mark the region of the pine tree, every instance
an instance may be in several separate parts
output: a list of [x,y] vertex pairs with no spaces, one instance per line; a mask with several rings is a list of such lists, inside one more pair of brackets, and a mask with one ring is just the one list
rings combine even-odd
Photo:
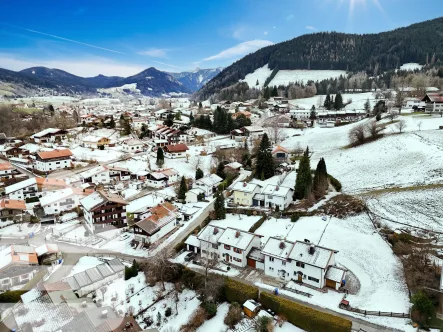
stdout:
[[313,181],[313,192],[316,198],[320,198],[320,197],[324,196],[328,189],[329,184],[328,182],[328,178],[326,166],[325,162],[323,158],[321,158],[317,165]]
[[294,190],[294,199],[300,199],[307,198],[311,195],[312,191],[312,177],[310,165],[309,149],[307,148],[300,162],[299,168],[297,173],[296,182]]
[[114,127],[115,129],[116,124],[114,119],[112,115],[111,117],[111,121],[110,119],[109,127],[113,129]]
[[196,180],[200,179],[204,177],[204,175],[203,171],[199,168],[198,169],[197,167],[195,176]]
[[198,108],[201,109],[203,108],[202,102],[199,102],[199,104]]
[[189,117],[189,123],[191,126],[194,122],[194,120],[195,120],[193,115],[191,111],[191,113]]
[[269,100],[269,99],[271,95],[270,91],[268,86],[267,85],[264,89],[263,93],[263,97],[265,100]]
[[182,176],[181,180],[178,194],[177,198],[181,200],[184,200],[186,197],[186,193],[188,189],[187,187],[186,180],[184,176]]
[[218,191],[217,191],[216,195],[216,199],[214,203],[214,207],[215,217],[217,220],[221,220],[226,218],[226,211],[224,197],[222,192]]
[[156,162],[157,166],[161,167],[162,165],[163,167],[164,161],[164,153],[162,148],[160,146],[157,151],[157,157]]
[[259,82],[257,78],[256,85],[257,87],[259,84]]
[[364,108],[367,114],[371,113],[370,112],[371,105],[370,104],[369,97],[366,102],[364,104]]
[[335,98],[334,105],[334,109],[338,110],[342,109],[344,105],[343,106],[343,102],[342,97],[340,92],[338,92]]
[[224,163],[222,162],[220,162],[217,167],[216,171],[216,175],[217,175],[223,179],[227,178],[226,177],[226,175],[224,169]]
[[272,90],[271,95],[273,97],[277,97],[278,95],[278,93],[277,86],[274,86]]
[[274,162],[271,151],[271,147],[269,139],[267,134],[265,133],[262,138],[259,147],[256,158],[255,173],[255,177],[260,178],[267,179],[275,175],[275,167]]
[[324,103],[324,107],[328,110],[330,110],[331,104],[331,98],[329,92],[326,96]]

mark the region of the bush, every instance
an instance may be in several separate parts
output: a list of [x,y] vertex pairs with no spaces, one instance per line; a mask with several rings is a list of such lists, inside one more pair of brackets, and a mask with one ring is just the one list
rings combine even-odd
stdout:
[[217,312],[217,306],[215,303],[211,302],[205,302],[200,305],[204,308],[207,314],[208,318],[211,318],[215,316]]
[[342,188],[342,184],[337,179],[332,176],[333,175],[328,174],[328,177],[331,184],[335,189],[336,191],[340,192]]
[[278,314],[282,314],[287,317],[289,322],[308,332],[322,332],[327,330],[329,332],[350,332],[352,324],[349,320],[316,310],[294,302],[263,292],[261,292],[260,301],[266,309],[270,309]]
[[21,295],[22,295],[28,291],[26,290],[17,290],[15,291],[7,291],[3,293],[0,294],[0,303],[15,303],[21,300]]
[[299,214],[295,213],[291,215],[291,222],[297,222],[299,220],[300,216]]
[[264,222],[267,218],[266,219],[266,215],[265,215],[259,219],[249,230],[250,233],[254,233]]
[[25,202],[28,203],[32,203],[39,202],[39,198],[37,197],[29,197],[25,199]]
[[236,302],[242,304],[250,299],[254,300],[258,300],[258,288],[230,279],[226,279],[224,290],[224,296],[228,302]]
[[207,318],[207,315],[206,310],[200,307],[196,311],[192,316],[187,324],[183,325],[180,329],[180,331],[185,332],[194,332],[205,322]]
[[169,306],[167,309],[166,307],[165,313],[165,317],[167,317],[171,316],[172,312],[172,310]]
[[229,310],[224,319],[224,323],[232,329],[236,325],[242,320],[243,316],[243,312],[241,306],[236,302],[234,302],[230,305]]

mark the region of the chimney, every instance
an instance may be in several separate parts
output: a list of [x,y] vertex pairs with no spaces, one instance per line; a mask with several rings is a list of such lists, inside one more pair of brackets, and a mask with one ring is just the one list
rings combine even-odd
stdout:
[[309,254],[313,255],[315,252],[315,245],[311,244],[310,248],[309,249]]
[[103,318],[107,318],[108,314],[108,311],[107,310],[103,310],[101,313]]
[[219,231],[217,227],[215,227],[213,231],[214,236],[215,235],[218,234]]
[[279,190],[279,186],[276,186],[276,189],[274,190],[278,191]]
[[247,185],[247,183],[245,181],[243,184],[243,187],[246,187]]
[[240,231],[236,231],[235,237],[237,238],[240,237]]
[[281,243],[280,241],[279,247],[280,249],[284,249],[286,245],[285,244],[283,241]]

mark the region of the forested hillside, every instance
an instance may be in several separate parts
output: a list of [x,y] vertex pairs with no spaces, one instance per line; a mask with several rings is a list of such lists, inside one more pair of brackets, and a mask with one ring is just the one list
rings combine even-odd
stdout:
[[332,69],[354,71],[364,71],[373,76],[385,71],[398,68],[404,63],[414,62],[422,64],[433,63],[443,61],[443,17],[390,31],[376,34],[366,34],[362,35],[331,32],[323,32],[304,35],[288,41],[266,47],[246,56],[225,69],[218,75],[204,86],[197,94],[198,99],[207,98],[221,89],[237,82],[256,69],[268,64],[270,69]]

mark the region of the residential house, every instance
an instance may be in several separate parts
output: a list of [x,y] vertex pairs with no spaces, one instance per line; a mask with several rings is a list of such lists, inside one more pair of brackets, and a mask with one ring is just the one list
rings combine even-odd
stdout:
[[110,171],[107,166],[100,165],[95,167],[94,167],[78,174],[81,179],[82,183],[93,183],[97,185],[100,184],[109,184],[111,181]]
[[402,106],[403,108],[420,110],[424,110],[426,106],[426,103],[420,99],[418,98],[405,98]]
[[232,139],[236,139],[236,137],[248,137],[252,139],[256,139],[261,138],[264,134],[265,133],[263,128],[258,126],[247,126],[231,131],[231,137]]
[[0,255],[2,258],[0,262],[0,290],[9,290],[14,287],[20,286],[25,284],[32,279],[35,274],[39,269],[38,258],[34,247],[19,245],[10,245],[3,247],[0,251]]
[[48,128],[31,136],[31,139],[33,139],[35,143],[43,143],[61,141],[62,139],[66,139],[67,131],[62,129],[54,128]]
[[260,247],[260,237],[255,234],[232,228],[226,228],[226,229],[218,240],[219,248],[219,254],[221,259],[227,263],[235,265],[239,267],[245,267],[247,264],[247,254],[251,251],[253,247]]
[[129,140],[125,140],[122,144],[122,149],[124,152],[131,153],[139,152],[143,151],[143,149],[144,143],[141,141],[137,139],[127,139]]
[[151,131],[150,136],[152,138],[165,141],[169,144],[173,144],[184,143],[188,142],[188,135],[177,129],[166,126],[162,126]]
[[0,163],[0,180],[5,179],[9,179],[14,177],[15,176],[20,174],[12,164],[8,162],[3,162],[5,163]]
[[241,163],[237,162],[232,162],[230,163],[225,165],[225,171],[233,173],[239,172],[243,166]]
[[[268,184],[261,193],[261,198],[264,199],[264,206],[275,209],[276,208],[280,209],[281,211],[285,209],[292,203],[293,199],[293,188],[285,187],[277,185]],[[254,197],[253,206],[258,206],[262,204],[255,204],[260,201]]]
[[83,198],[84,194],[82,190],[77,188],[66,188],[49,193],[40,198],[40,203],[46,215],[51,215],[60,214],[64,212],[69,211],[79,206],[79,198]]
[[153,243],[157,241],[169,233],[175,228],[178,215],[178,210],[175,206],[168,202],[165,202],[155,207],[151,208],[149,216],[142,220],[138,222],[134,225],[133,230],[135,235],[135,239],[147,243]]
[[127,181],[131,179],[131,173],[128,169],[120,167],[109,165],[110,166],[106,166],[106,167],[109,171],[110,180],[115,182],[120,181]]
[[425,110],[425,112],[431,113],[438,112],[436,113],[443,112],[443,93],[442,91],[438,91],[436,92],[427,92],[425,96],[423,97],[422,101],[426,103]]
[[186,151],[189,150],[189,149],[186,144],[177,144],[173,145],[168,145],[164,146],[163,151],[164,149],[164,156],[167,158],[172,158],[170,159],[179,158],[185,158],[186,156]]
[[185,202],[188,203],[195,203],[202,200],[203,199],[200,199],[205,197],[205,190],[201,188],[197,187],[191,189],[186,192]]
[[256,195],[261,193],[261,186],[257,184],[238,181],[232,188],[233,198],[233,203],[238,205],[247,206],[253,206],[253,201]]
[[80,202],[84,215],[85,223],[92,232],[99,227],[103,227],[106,225],[112,225],[118,227],[126,226],[127,222],[126,209],[127,202],[123,198],[118,195],[101,190],[99,190],[84,198]]
[[4,146],[1,151],[0,151],[3,156],[9,159],[12,158],[20,157],[22,156],[22,152],[19,147],[13,146]]
[[32,197],[37,197],[38,189],[36,178],[31,178],[26,180],[16,183],[5,188],[5,193],[10,199],[15,200],[25,200]]
[[285,148],[281,146],[277,145],[272,151],[272,155],[277,164],[283,163],[287,162],[290,154],[288,149]]
[[13,220],[15,216],[16,216],[23,213],[26,209],[25,201],[23,200],[2,199],[1,201],[0,199],[0,220],[3,221],[9,220]]
[[251,118],[252,113],[248,111],[240,111],[235,113],[231,115],[232,119],[236,120],[238,116],[239,117],[241,115],[249,119],[250,118]]
[[69,149],[62,149],[64,150],[42,151],[37,153],[36,161],[35,165],[35,169],[40,172],[45,173],[53,171],[60,169],[68,168],[72,167],[72,163],[71,159],[72,153]]
[[200,253],[201,242],[200,241],[195,235],[192,234],[185,240],[186,250],[189,251],[193,252],[197,254]]
[[168,169],[159,170],[151,172],[146,175],[145,183],[146,183],[148,187],[157,188],[163,188],[168,186],[174,183],[178,182],[178,177],[179,173],[174,169],[170,168]]
[[288,260],[289,256],[294,245],[294,242],[289,241],[276,238],[270,236],[260,253],[264,254],[264,269],[265,275],[289,281],[293,277],[293,272],[291,269],[290,263]]
[[197,188],[202,189],[206,197],[212,196],[217,190],[219,185],[223,180],[222,178],[215,174],[211,174],[197,180],[193,183],[193,188]]
[[6,134],[4,133],[0,133],[0,145],[1,145],[5,144],[8,140]]
[[158,205],[159,204],[164,202],[164,197],[156,194],[156,192],[152,192],[142,197],[136,199],[130,202],[126,208],[127,214],[135,223],[148,217],[151,213],[150,209]]
[[221,257],[219,251],[219,240],[226,228],[217,227],[210,224],[204,228],[200,232],[197,237],[200,242],[200,249],[202,257]]
[[103,149],[109,146],[111,142],[109,138],[101,136],[98,136],[90,135],[83,138],[83,146],[87,148],[99,149]]

